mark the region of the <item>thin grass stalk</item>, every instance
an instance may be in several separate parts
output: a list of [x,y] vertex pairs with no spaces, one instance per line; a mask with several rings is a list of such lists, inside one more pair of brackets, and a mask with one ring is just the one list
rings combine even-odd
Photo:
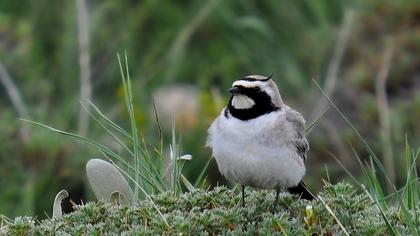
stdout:
[[412,176],[411,169],[412,164],[411,161],[410,148],[407,142],[407,138],[406,141],[404,149],[404,154],[406,166],[406,183],[407,187],[406,198],[407,207],[410,209],[412,209],[414,205],[414,201],[413,190],[411,184],[409,184],[410,181]]
[[170,171],[170,178],[171,184],[170,184],[172,193],[175,193],[175,166],[174,157],[175,159],[174,149],[171,143],[170,146],[170,167],[169,165]]
[[[92,93],[91,75],[90,60],[90,48],[89,25],[89,20],[87,8],[86,0],[76,0],[77,23],[78,33],[79,56],[80,74],[80,96],[81,100],[86,99],[91,101]],[[83,109],[80,109],[79,116],[79,132],[82,136],[86,136],[89,128],[89,117]]]
[[175,119],[173,115],[172,119],[171,142],[170,149],[171,167],[171,188],[174,194],[175,193],[176,195],[176,183],[175,185],[176,179],[176,175],[177,169],[176,171],[177,164],[175,163],[177,163],[176,159],[177,159],[176,155],[177,149],[176,151],[176,146],[175,127]]
[[[401,196],[404,196],[406,191],[407,191],[407,185],[405,185],[403,186],[395,192],[387,195],[384,199],[385,200],[390,201],[395,198],[397,194],[401,194]],[[415,178],[417,179],[412,180],[409,182],[407,183],[412,184],[414,185],[415,184],[419,185],[418,184],[420,180],[420,178]],[[414,209],[409,209],[412,210]]]
[[[415,180],[419,179],[418,171],[417,170],[416,166],[417,160],[420,155],[420,146],[417,150],[417,152],[412,154],[414,158],[413,163],[413,175],[415,176]],[[414,192],[415,192],[417,199],[416,197],[416,202],[419,202],[420,200],[420,187],[418,183],[417,184],[413,186],[415,186]]]
[[[345,171],[346,171],[353,180],[356,183],[366,192],[369,198],[373,201],[380,211],[381,215],[385,222],[390,235],[400,235],[396,228],[392,225],[385,212],[388,208],[387,202],[391,196],[396,197],[400,209],[403,217],[404,217],[412,235],[418,235],[419,233],[414,219],[410,212],[414,208],[410,208],[410,204],[412,204],[415,197],[412,190],[412,185],[419,189],[417,174],[413,176],[411,170],[417,170],[413,165],[417,159],[418,151],[416,155],[410,155],[408,142],[406,140],[405,153],[405,159],[407,159],[407,176],[406,185],[399,190],[385,197],[382,188],[379,183],[378,178],[375,173],[375,169],[371,159],[370,169],[363,164],[352,146],[352,150],[355,154],[364,174],[368,179],[367,183],[368,183],[375,194],[371,195],[364,185],[357,181],[352,175],[341,163],[335,156],[331,154]],[[406,192],[406,204],[403,200],[403,196]]]
[[172,119],[172,135],[171,133],[172,138],[171,145],[170,144],[171,158],[171,185],[172,191],[173,191],[175,195],[179,193],[180,189],[179,178],[179,170],[180,172],[179,164],[179,160],[178,160],[180,155],[179,151],[179,147],[177,143],[176,134],[176,130],[175,113]]
[[0,214],[0,218],[2,221],[2,225],[4,221],[6,224],[10,224],[14,221],[13,220],[2,214]]
[[133,170],[133,167],[128,163],[120,156],[107,147],[91,139],[83,137],[82,136],[71,133],[54,128],[40,123],[24,119],[20,119],[21,121],[33,124],[50,130],[57,133],[74,138],[79,141],[83,143],[87,144],[92,147],[107,154],[113,158],[113,160],[122,164],[126,167],[132,170]]
[[[124,71],[123,67],[121,63],[121,59],[119,54],[117,54],[119,64],[120,68],[120,72],[122,77],[124,92],[127,109],[129,116],[132,132],[131,137],[132,135],[133,141],[134,164],[134,171],[135,179],[136,183],[140,183],[139,174],[140,169],[139,166],[139,155],[137,145],[138,147],[138,139],[133,108],[133,104],[131,89],[130,79],[128,74],[126,75]],[[136,184],[134,190],[134,194],[136,200],[139,198],[139,189]],[[126,65],[125,68],[128,67],[127,62],[127,56],[125,52],[125,61]],[[143,183],[142,186],[144,187]],[[128,69],[125,70],[128,71]]]
[[[358,181],[353,175],[343,164],[339,159],[339,158],[332,153],[328,152],[329,155],[332,156],[339,165],[347,174],[352,180],[355,183],[362,189],[365,188],[363,184]],[[417,178],[406,183],[406,185],[400,188],[400,189],[393,193],[389,194],[386,196],[385,196],[383,200],[387,200],[385,201],[391,200],[392,197],[395,197],[396,194],[404,194],[404,193],[408,187],[408,184],[417,184],[420,179],[420,178]],[[372,201],[373,203],[373,198]]]
[[[340,29],[338,36],[337,42],[334,48],[333,55],[330,62],[328,66],[327,73],[325,80],[325,84],[324,88],[325,92],[328,96],[332,96],[337,83],[339,68],[340,70],[340,65],[344,56],[344,53],[347,47],[348,41],[350,34],[353,20],[354,16],[354,12],[351,8],[345,11],[343,22],[342,22]],[[328,101],[321,97],[317,102],[317,104],[313,107],[315,108],[312,112],[311,117],[314,117],[314,113],[328,105]]]
[[[128,64],[127,52],[125,50],[125,60],[126,78],[127,86],[126,91],[128,94],[130,111],[130,121],[132,129],[132,134],[134,139],[134,143],[135,163],[136,174],[135,177],[139,180],[140,178],[139,174],[140,172],[140,155],[138,145],[139,147],[139,143],[137,127],[135,116],[133,101],[133,96],[132,92],[131,79],[129,71]],[[141,181],[143,188],[144,190],[145,188],[144,183],[145,182]]]
[[160,140],[163,140],[162,131],[160,123],[160,121],[156,105],[155,100],[153,97],[152,101],[154,112],[156,122],[158,129],[159,136]]
[[400,209],[404,218],[408,225],[412,235],[419,235],[419,229],[416,221],[419,217],[415,208],[416,203],[419,199],[419,190],[418,177],[415,163],[418,157],[418,152],[410,151],[411,149],[408,143],[407,136],[406,141],[404,153],[405,158],[406,162],[406,169],[407,175],[406,186],[407,188],[400,194],[396,194]]
[[[348,175],[352,180],[355,183],[359,186],[363,185],[351,174],[351,173],[343,164],[339,159],[339,158],[332,153],[330,152],[328,152],[329,155],[335,159],[335,160],[339,165]],[[329,180],[329,175],[328,178]],[[328,172],[327,173],[328,175]]]
[[116,168],[128,178],[138,187],[140,191],[142,191],[145,196],[152,204],[154,208],[155,208],[162,219],[167,227],[169,227],[169,225],[166,219],[161,212],[157,206],[151,198],[149,194],[136,182],[135,181],[128,173],[121,169],[118,165],[114,165],[115,169]]
[[330,184],[331,182],[331,180],[328,167],[326,163],[325,166],[325,170],[327,178],[327,180]]
[[396,194],[399,205],[400,212],[402,212],[406,223],[408,224],[411,234],[412,235],[419,235],[418,229],[418,226],[415,221],[416,221],[409,210],[405,204],[403,200],[403,197],[398,194]]
[[330,106],[327,106],[321,114],[319,115],[306,127],[305,132],[306,136],[308,136],[316,125],[317,125],[320,120],[326,113],[330,108]]
[[201,184],[203,183],[201,182],[204,182],[203,178],[206,171],[207,170],[210,163],[212,159],[213,158],[208,158],[208,159],[204,167],[201,171],[199,175],[194,184],[195,189],[196,188]]
[[[159,150],[155,150],[155,151],[159,157],[162,157],[163,155],[163,138],[161,126],[158,112],[155,101],[154,97],[153,100],[153,106],[155,117],[156,123],[158,128],[160,143]],[[162,163],[163,158],[157,158],[156,162],[156,168],[161,171],[163,162]]]
[[420,179],[419,178],[417,171],[417,167],[416,165],[419,154],[420,148],[418,148],[417,152],[414,152],[414,150],[410,151],[411,149],[409,144],[408,143],[407,136],[406,138],[406,142],[404,150],[404,157],[406,164],[406,185],[407,187],[406,192],[403,193],[406,195],[406,200],[407,208],[411,210],[415,209],[415,205],[420,199],[420,187],[418,183],[416,185],[416,180]]
[[97,118],[83,102],[81,102],[81,105],[82,107],[92,119],[102,127],[117,143],[126,151],[132,156],[134,156],[134,154],[119,138],[109,129],[107,127],[104,123]]
[[[134,153],[114,134],[108,129],[106,125],[92,114],[86,106],[82,103],[82,107],[85,109],[92,119],[94,119],[110,136],[126,151],[133,157],[134,157]],[[156,178],[151,178],[150,176],[155,176],[155,173],[150,173],[150,169],[146,169],[146,171],[149,176],[149,177],[146,176],[140,173],[139,174],[142,179],[152,186],[154,190],[160,191],[163,190],[159,186],[162,184],[156,182]]]
[[[11,76],[8,72],[6,68],[0,60],[0,83],[3,85],[8,96],[19,117],[22,117],[29,118],[29,113],[27,107],[21,94],[16,84]],[[31,131],[28,127],[24,126],[21,126],[20,133],[21,138],[25,142],[29,141],[31,135]]]
[[[143,170],[148,173],[149,177],[150,178],[155,180],[156,181],[160,179],[160,172],[157,171],[154,165],[151,160],[151,155],[146,144],[146,142],[143,135],[141,133],[141,139],[143,147],[138,149],[141,153],[142,159],[140,159],[139,165],[139,169]],[[147,189],[146,185],[144,188]]]
[[[132,136],[122,128],[116,124],[103,114],[98,107],[93,104],[92,102],[88,101],[88,104],[92,107],[94,112],[101,118],[105,120],[105,123],[101,121],[92,113],[90,109],[86,108],[90,113],[93,119],[101,125],[120,145],[122,144],[127,147],[125,148],[134,159],[134,153],[128,149],[127,145],[123,144],[123,142],[118,139],[116,135],[112,133],[112,132],[108,127],[108,125],[126,138],[128,138],[131,142],[135,142]],[[149,175],[148,179],[154,179],[155,184],[160,185],[160,189],[164,189],[164,183],[159,170],[154,164],[150,162],[150,158],[151,154],[148,151],[144,138],[142,138],[143,147],[138,144],[138,148],[141,153],[146,159],[148,166],[145,170]],[[144,179],[145,175],[140,175]],[[156,158],[159,160],[160,158]]]
[[180,179],[184,184],[184,185],[190,192],[195,191],[195,188],[194,187],[188,179],[181,173],[180,174]]
[[359,132],[352,124],[348,119],[335,104],[331,99],[314,79],[312,79],[312,80],[321,92],[327,99],[331,105],[343,119],[345,122],[352,130],[355,133],[359,140],[363,145],[370,155],[370,159],[371,157],[375,163],[380,169],[384,175],[385,178],[392,187],[393,190],[396,190],[394,185],[393,185],[391,180],[390,180],[386,174],[386,171],[384,167],[381,163],[376,155],[373,151],[369,144],[367,142]]
[[132,138],[128,132],[127,132],[122,128],[115,123],[102,113],[100,109],[93,103],[90,101],[88,101],[89,105],[93,107],[97,114],[102,118],[107,121],[107,123],[117,131],[124,135],[125,137],[131,139],[129,140],[133,141]]
[[142,154],[147,165],[148,172],[153,174],[152,175],[151,177],[156,179],[160,184],[163,188],[165,185],[160,166],[155,163],[160,163],[163,158],[162,153],[157,153],[156,158],[155,157],[153,161],[152,159],[153,155],[150,153],[143,136],[142,135],[142,140],[144,148],[145,149],[141,149],[142,153]]
[[378,201],[378,200],[374,194],[375,197],[372,196],[366,188],[365,188],[363,189],[370,198],[374,200],[375,204],[378,208],[381,214],[381,215],[385,222],[388,230],[389,234],[393,236],[400,235],[393,225],[390,222],[384,211],[381,206],[381,205]]
[[338,218],[334,213],[332,210],[320,196],[317,197],[320,202],[321,200],[321,202],[324,206],[328,212],[330,214],[331,214],[339,226],[342,230],[345,235],[349,236],[349,234],[341,222]]
[[396,177],[394,160],[393,159],[393,152],[391,138],[391,133],[390,114],[387,95],[386,90],[386,83],[390,69],[391,62],[393,55],[393,47],[391,42],[387,42],[384,52],[383,61],[378,73],[377,77],[375,81],[375,88],[377,104],[379,113],[380,135],[383,150],[382,154],[385,167],[390,180],[393,185],[395,185]]
[[222,0],[209,0],[201,7],[191,19],[186,26],[183,27],[179,32],[171,46],[168,50],[167,57],[168,63],[167,61],[168,66],[166,69],[165,77],[165,81],[167,82],[174,79],[180,64],[182,61],[183,53],[188,42],[191,38],[194,33],[203,23],[211,14],[217,6]]
[[368,169],[366,164],[362,162],[362,161],[356,151],[352,145],[350,145],[352,151],[355,156],[358,163],[361,168],[363,175],[366,179],[366,183],[370,186],[370,190],[374,192],[378,200],[382,207],[386,210],[388,209],[388,206],[385,200],[384,201],[385,197],[384,192],[380,184],[379,183],[378,178],[375,173],[374,167],[371,164],[371,169]]

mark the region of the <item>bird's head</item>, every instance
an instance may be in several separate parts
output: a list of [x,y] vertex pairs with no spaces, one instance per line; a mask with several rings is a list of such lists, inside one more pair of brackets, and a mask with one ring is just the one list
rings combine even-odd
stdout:
[[263,103],[271,103],[277,107],[281,107],[283,104],[283,102],[276,84],[274,82],[271,78],[271,76],[268,77],[259,75],[249,75],[235,81],[229,91],[232,95],[232,98],[230,102],[233,107],[237,109],[248,109],[254,106],[259,105],[265,105]]
[[270,75],[269,77],[258,75],[249,75],[235,81],[229,91],[232,95],[228,105],[228,108],[232,115],[237,117],[240,116],[244,116],[254,118],[258,116],[278,109],[282,107],[283,102],[278,89]]

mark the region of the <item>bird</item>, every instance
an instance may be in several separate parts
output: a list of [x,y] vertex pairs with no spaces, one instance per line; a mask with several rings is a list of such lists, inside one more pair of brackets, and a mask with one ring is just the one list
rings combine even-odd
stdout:
[[259,189],[272,189],[276,190],[273,212],[275,211],[280,191],[288,190],[290,193],[298,195],[304,199],[311,200],[315,197],[309,192],[302,180],[305,173],[305,163],[309,149],[309,144],[305,134],[305,120],[301,114],[284,103],[277,86],[271,76],[249,75],[235,81],[228,91],[231,95],[227,105],[222,110],[209,127],[206,146],[210,148],[220,171],[228,180],[239,183],[242,188],[242,206],[245,207],[245,186],[250,186]]

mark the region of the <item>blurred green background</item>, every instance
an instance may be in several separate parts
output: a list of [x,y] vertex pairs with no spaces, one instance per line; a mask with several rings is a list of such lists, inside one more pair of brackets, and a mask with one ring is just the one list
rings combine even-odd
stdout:
[[[303,113],[309,123],[322,114],[328,104],[311,78],[320,84],[373,147],[384,163],[394,183],[399,186],[405,174],[401,160],[406,137],[414,148],[418,147],[420,128],[420,1],[369,0],[345,1],[309,0],[283,1],[271,0],[225,1],[179,0],[173,1],[151,0],[77,0],[73,1],[29,0],[0,0],[0,213],[13,217],[17,215],[33,215],[43,218],[50,215],[54,196],[61,189],[67,189],[75,202],[93,200],[85,175],[84,166],[89,158],[102,156],[97,152],[70,139],[20,121],[21,117],[90,137],[118,151],[118,147],[103,129],[80,113],[80,97],[92,100],[104,113],[123,127],[129,128],[128,114],[126,109],[116,54],[127,51],[134,91],[136,120],[142,135],[151,146],[159,146],[159,135],[153,111],[153,99],[156,105],[164,133],[164,144],[167,149],[170,142],[171,117],[175,109],[177,130],[181,141],[182,153],[192,154],[193,160],[187,164],[184,171],[189,179],[194,179],[210,156],[209,150],[204,147],[207,128],[223,107],[228,98],[227,90],[234,80],[248,74],[274,75],[286,103]],[[311,145],[305,181],[315,192],[322,186],[322,178],[335,182],[349,177],[332,157],[335,156],[357,177],[360,173],[352,148],[364,159],[368,155],[353,133],[334,110],[330,109],[309,135]],[[208,170],[207,182],[209,186],[225,183],[213,161]]]

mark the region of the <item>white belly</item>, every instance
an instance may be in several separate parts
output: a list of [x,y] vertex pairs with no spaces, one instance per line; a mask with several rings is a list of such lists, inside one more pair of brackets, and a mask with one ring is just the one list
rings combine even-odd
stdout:
[[[263,118],[259,118],[246,122],[235,119],[219,119],[210,129],[211,140],[209,144],[212,148],[214,156],[222,174],[229,179],[238,182],[242,185],[247,185],[259,188],[272,189],[281,188],[281,189],[297,185],[301,180],[305,173],[305,169],[303,161],[298,155],[292,143],[287,141],[287,130],[282,130],[278,127],[274,130],[270,130],[271,120],[276,120],[271,117],[266,117],[267,120],[256,120]],[[258,123],[263,125],[252,124],[252,122]],[[257,127],[255,130],[248,127]],[[270,116],[280,115],[274,113]]]
[[248,185],[259,188],[275,189],[276,188],[285,188],[297,185],[303,177],[305,170],[303,163],[299,162],[299,159],[292,157],[294,154],[286,150],[266,149],[256,146],[237,146],[233,143],[225,142],[224,146],[215,146],[213,152],[221,173],[229,179],[238,182],[243,185]]

